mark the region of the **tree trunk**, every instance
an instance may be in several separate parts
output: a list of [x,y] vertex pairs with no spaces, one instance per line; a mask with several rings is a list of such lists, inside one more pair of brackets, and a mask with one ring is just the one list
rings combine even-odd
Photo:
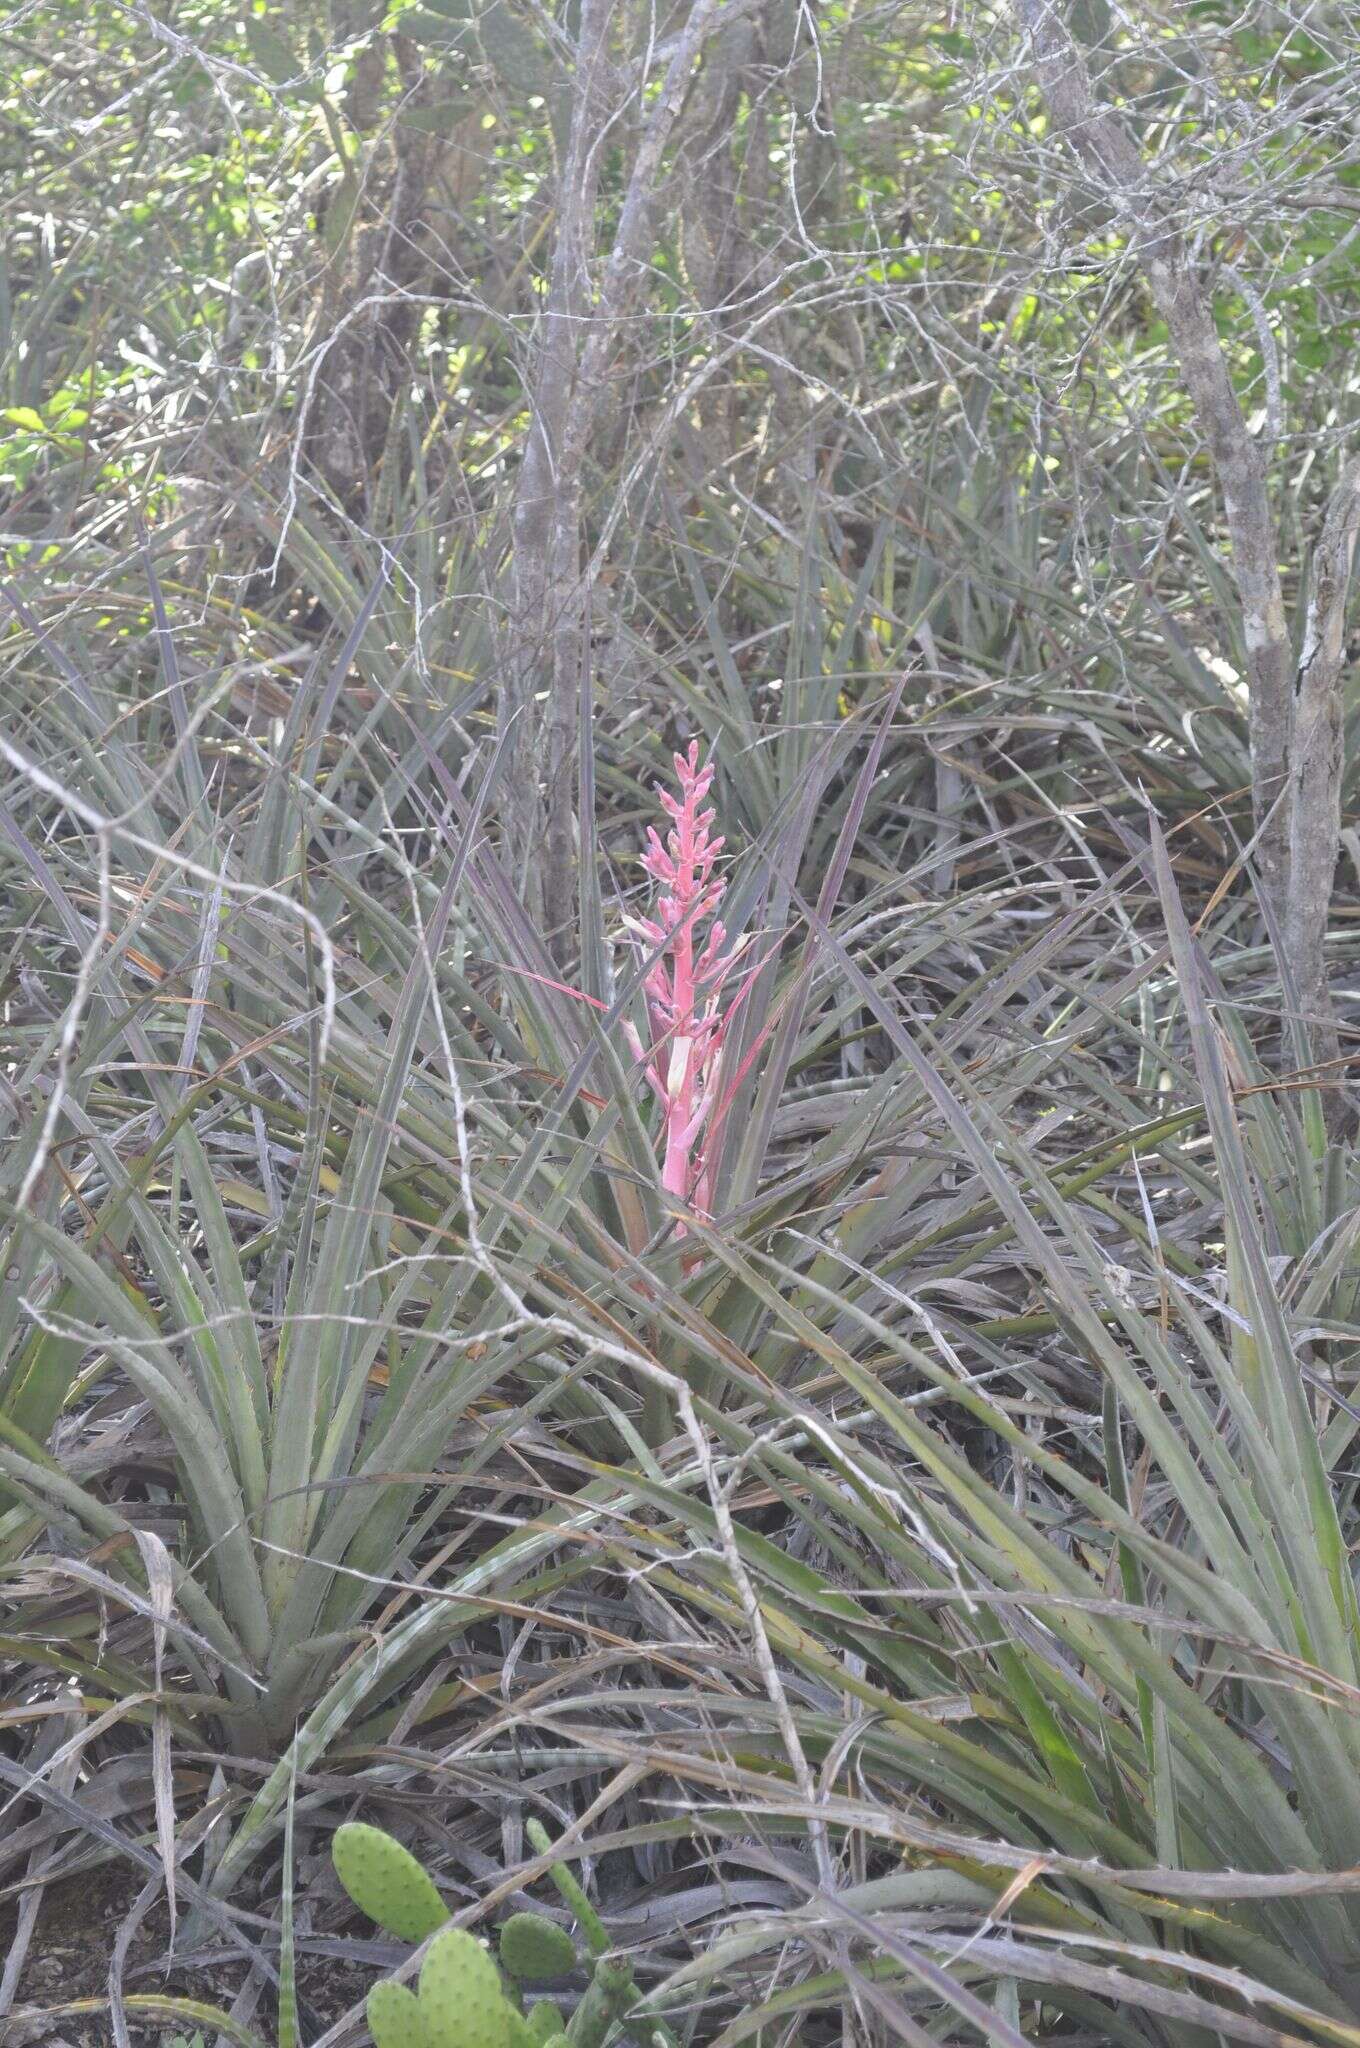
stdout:
[[513,722],[512,781],[506,811],[514,865],[529,912],[542,922],[556,961],[565,968],[576,947],[578,890],[575,757],[581,691],[590,687],[589,593],[583,573],[583,479],[587,449],[601,428],[614,354],[644,270],[663,159],[689,88],[695,62],[717,14],[717,0],[694,0],[685,24],[673,39],[661,88],[649,102],[620,208],[616,233],[593,299],[589,285],[600,147],[619,133],[628,93],[646,83],[641,68],[630,77],[610,62],[607,40],[612,16],[605,0],[582,0],[566,147],[558,182],[556,232],[548,296],[528,384],[531,419],[514,511],[512,583],[513,647],[502,711],[503,724]]

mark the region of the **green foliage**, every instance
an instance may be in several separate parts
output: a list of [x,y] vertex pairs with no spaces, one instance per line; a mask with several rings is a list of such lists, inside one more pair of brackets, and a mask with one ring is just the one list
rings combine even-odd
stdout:
[[298,79],[304,67],[279,28],[269,21],[256,15],[247,19],[245,26],[246,41],[251,57],[271,82],[277,85],[285,85]]
[[553,77],[552,59],[512,0],[438,0],[438,4],[404,8],[399,17],[402,33],[446,56],[457,54],[474,65],[483,65],[509,96],[521,100],[545,93]]

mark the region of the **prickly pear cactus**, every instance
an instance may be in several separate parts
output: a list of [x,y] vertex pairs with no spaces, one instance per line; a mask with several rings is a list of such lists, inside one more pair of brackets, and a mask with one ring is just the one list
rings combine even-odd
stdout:
[[540,2048],[539,2038],[531,2029],[526,2018],[507,2000],[506,2006],[509,2030],[508,2037],[509,2048]]
[[465,1929],[448,1929],[432,1942],[421,1969],[419,2000],[430,2048],[511,2048],[511,2021],[518,2018],[508,2005],[494,1960]]
[[377,1983],[370,1991],[366,2001],[366,2018],[375,2048],[430,2048],[430,2041],[419,2001],[414,1993],[404,1985],[389,1980]]
[[563,2031],[563,2023],[557,2006],[550,2000],[544,2000],[535,2004],[528,2012],[526,2022],[528,2032],[540,2048]]
[[350,1822],[339,1827],[332,1841],[332,1858],[338,1878],[353,1902],[387,1932],[406,1940],[420,1943],[448,1922],[448,1911],[428,1874],[414,1856],[385,1831],[363,1823]]
[[[564,1862],[554,1862],[550,1873],[585,1940],[588,1984],[568,2027],[551,2000],[538,2001],[526,2017],[510,1984],[539,1982],[573,1972],[580,1962],[574,1937],[557,1923],[538,1913],[517,1913],[501,1928],[500,1965],[467,1930],[450,1926],[443,1901],[422,1865],[387,1832],[362,1823],[347,1823],[333,1837],[332,1854],[338,1877],[354,1903],[386,1930],[413,1943],[428,1940],[417,1995],[393,1980],[376,1985],[368,1997],[367,2016],[375,2048],[603,2048],[620,2023],[646,2016],[648,2040],[662,2048],[680,2048],[675,2035],[659,2015],[650,2014],[629,1969],[609,1956],[609,1933]],[[525,1829],[536,1850],[547,1853],[553,1847],[541,1824],[530,1820]]]
[[[602,1921],[594,1910],[581,1886],[563,1862],[555,1862],[549,1873],[562,1898],[575,1919],[592,1954],[597,1958],[606,1955],[611,1947],[610,1937]],[[542,1823],[531,1818],[526,1824],[526,1835],[532,1847],[540,1854],[551,1853],[553,1844]]]
[[564,1928],[543,1916],[532,1912],[521,1912],[510,1917],[500,1930],[499,1945],[500,1961],[507,1974],[518,1982],[533,1983],[568,1975],[575,1969],[577,1960],[575,1942]]

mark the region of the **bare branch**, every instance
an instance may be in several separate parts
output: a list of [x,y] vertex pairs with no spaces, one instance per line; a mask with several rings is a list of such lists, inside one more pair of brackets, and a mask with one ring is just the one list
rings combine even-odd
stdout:
[[1056,0],[1016,0],[1016,12],[1031,40],[1038,76],[1056,128],[1115,211],[1168,328],[1221,488],[1246,642],[1254,800],[1259,827],[1263,877],[1270,899],[1282,910],[1287,886],[1289,831],[1284,803],[1293,705],[1293,661],[1277,562],[1277,537],[1271,512],[1263,454],[1248,430],[1215,328],[1212,299],[1183,234],[1120,117],[1097,101],[1086,64],[1061,17]]
[[[1340,845],[1343,742],[1340,678],[1345,654],[1344,635],[1346,608],[1360,517],[1360,457],[1350,461],[1330,500],[1314,559],[1299,675],[1291,750],[1290,854],[1284,942],[1305,1017],[1321,1021],[1323,1033],[1332,1037],[1325,971],[1324,942]],[[1327,1058],[1330,1047],[1318,1049]]]

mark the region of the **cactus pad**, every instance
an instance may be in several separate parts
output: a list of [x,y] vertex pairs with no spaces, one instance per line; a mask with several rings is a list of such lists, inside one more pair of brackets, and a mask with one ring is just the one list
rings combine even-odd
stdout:
[[526,2023],[529,2034],[540,2047],[563,2031],[563,2024],[559,2010],[551,2000],[541,2000],[529,2010]]
[[499,1952],[502,1965],[510,1977],[520,1982],[533,1983],[568,1975],[577,1965],[575,1942],[564,1928],[536,1913],[520,1912],[507,1919],[500,1931]]
[[514,2005],[507,2000],[506,2005],[508,2024],[508,2048],[540,2048],[539,2038],[529,2025],[527,2020]]
[[418,1999],[406,1986],[387,1979],[375,1985],[369,1993],[366,2002],[366,2018],[375,2048],[429,2048],[429,2038]]
[[332,1858],[338,1878],[355,1905],[386,1931],[408,1941],[421,1942],[448,1922],[448,1911],[423,1865],[386,1831],[361,1823],[346,1823],[337,1830],[332,1843]]
[[[610,1951],[612,1945],[606,1928],[590,1903],[583,1889],[564,1862],[554,1862],[548,1873],[576,1921],[593,1956],[602,1957]],[[552,1853],[554,1846],[542,1823],[536,1819],[526,1821],[525,1832],[532,1847],[541,1855]]]
[[437,1936],[427,1953],[420,1973],[420,2003],[430,2048],[510,2048],[512,2011],[506,2000],[495,1962],[469,1932],[452,1928]]

